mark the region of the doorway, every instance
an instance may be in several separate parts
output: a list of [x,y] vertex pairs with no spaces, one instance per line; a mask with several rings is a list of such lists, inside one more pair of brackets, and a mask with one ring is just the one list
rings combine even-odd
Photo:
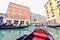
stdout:
[[29,21],[26,21],[27,27],[29,25]]
[[21,21],[20,24],[20,26],[23,26],[24,25],[24,21]]
[[14,20],[14,24],[18,25],[16,24],[18,24],[18,20]]

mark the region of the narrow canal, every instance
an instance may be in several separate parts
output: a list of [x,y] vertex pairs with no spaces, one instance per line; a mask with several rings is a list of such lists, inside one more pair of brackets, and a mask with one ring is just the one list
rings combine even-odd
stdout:
[[[31,26],[33,27],[29,27],[21,29],[0,29],[0,40],[15,40],[20,37],[26,34],[28,35],[29,34],[37,27]],[[53,28],[47,27],[48,30],[51,35],[53,35],[54,39],[56,40],[60,40],[60,28]]]
[[32,26],[34,27],[29,27],[21,29],[0,29],[0,40],[15,40],[20,37],[26,34],[28,35],[29,34],[37,27]]

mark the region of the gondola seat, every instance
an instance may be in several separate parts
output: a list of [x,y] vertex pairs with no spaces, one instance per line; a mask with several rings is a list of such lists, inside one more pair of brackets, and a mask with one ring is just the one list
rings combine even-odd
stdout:
[[48,35],[46,34],[35,32],[34,31],[33,35],[39,37],[44,38],[48,38]]
[[31,40],[44,40],[46,39],[35,37]]
[[45,40],[49,38],[47,34],[37,33],[39,32],[35,32],[33,33],[34,37],[32,40]]

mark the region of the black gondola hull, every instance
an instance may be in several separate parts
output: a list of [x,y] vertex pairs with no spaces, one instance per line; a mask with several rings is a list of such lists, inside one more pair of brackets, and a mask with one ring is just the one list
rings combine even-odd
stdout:
[[12,26],[0,26],[0,29],[16,29],[25,28],[29,26],[18,26],[20,27]]

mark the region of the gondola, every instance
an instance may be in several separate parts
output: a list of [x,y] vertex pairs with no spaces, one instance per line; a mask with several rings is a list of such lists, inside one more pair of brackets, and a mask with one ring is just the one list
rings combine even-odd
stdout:
[[60,25],[47,25],[47,27],[60,27]]
[[29,26],[15,26],[12,24],[9,25],[3,24],[1,26],[0,24],[0,29],[18,29],[27,27]]
[[13,26],[9,27],[11,26],[7,27],[0,27],[0,29],[16,29],[25,28],[29,26],[23,26],[17,27]]
[[54,40],[53,36],[44,30],[42,29],[37,29],[39,30],[34,30],[31,34],[27,35],[25,35],[15,40]]

